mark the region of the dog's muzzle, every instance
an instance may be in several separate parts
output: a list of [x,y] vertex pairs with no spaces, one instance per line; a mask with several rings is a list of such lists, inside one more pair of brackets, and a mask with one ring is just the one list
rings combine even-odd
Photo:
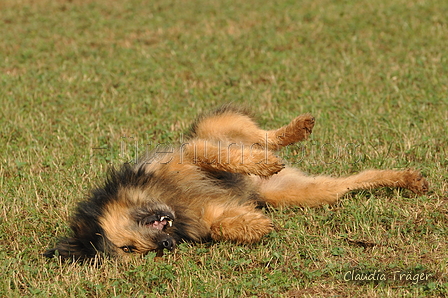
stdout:
[[165,249],[169,250],[170,251],[174,250],[175,246],[175,241],[173,237],[172,237],[168,234],[163,234],[158,237],[157,242],[158,249],[157,250],[157,255],[155,256],[159,257],[163,256],[163,253]]
[[172,227],[174,219],[173,220],[174,216],[173,215],[167,212],[165,213],[159,213],[149,216],[145,217],[141,222],[144,226],[157,229],[162,230],[166,227]]

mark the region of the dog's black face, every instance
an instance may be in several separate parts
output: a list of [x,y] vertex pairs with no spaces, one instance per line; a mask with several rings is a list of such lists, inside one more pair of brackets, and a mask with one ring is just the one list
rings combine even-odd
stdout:
[[176,243],[175,236],[176,212],[162,200],[175,196],[172,188],[167,188],[165,183],[161,183],[159,179],[155,179],[151,173],[147,173],[142,169],[133,169],[126,164],[118,171],[112,170],[104,187],[94,190],[91,197],[87,200],[80,203],[71,221],[71,227],[74,233],[74,237],[62,239],[55,248],[48,251],[44,254],[49,257],[58,254],[64,258],[83,259],[91,258],[100,253],[113,256],[128,256],[133,253],[144,255],[154,250],[158,255],[162,255],[164,250],[174,250]]
[[[157,245],[158,255],[163,254],[163,249],[173,250],[175,245],[174,239],[167,231],[171,230],[171,226],[173,228],[174,216],[171,212],[160,210],[153,212],[145,208],[137,210],[133,216],[136,219],[139,226],[143,226],[145,228],[149,231],[160,231],[160,233],[156,232],[156,236],[150,237]],[[123,250],[128,253],[133,252],[133,250],[125,249]]]
[[174,235],[174,225],[176,221],[175,213],[168,206],[159,203],[153,204],[148,204],[136,207],[122,202],[109,204],[97,218],[91,216],[87,213],[82,214],[83,210],[79,210],[72,222],[72,229],[74,232],[74,237],[64,239],[59,242],[56,248],[50,250],[45,253],[46,257],[50,257],[57,254],[64,258],[71,258],[76,260],[92,258],[99,254],[114,256],[125,258],[131,254],[136,254],[145,255],[149,252],[156,252],[158,256],[162,256],[165,249],[170,251],[175,248],[176,242]]
[[[173,227],[176,221],[174,211],[165,204],[152,202],[139,206],[130,205],[131,201],[118,200],[107,206],[99,219],[100,226],[109,243],[108,254],[117,255],[125,255],[131,253],[135,253],[144,255],[151,251],[156,251],[158,255],[163,254],[163,249],[173,250],[175,246],[175,240],[173,236]],[[130,191],[130,195],[135,194],[135,191]]]

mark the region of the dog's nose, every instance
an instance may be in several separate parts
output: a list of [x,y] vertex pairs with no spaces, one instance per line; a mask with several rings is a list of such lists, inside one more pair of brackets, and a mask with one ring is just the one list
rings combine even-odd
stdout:
[[171,237],[167,236],[159,240],[158,245],[159,249],[166,249],[170,250],[170,251],[174,249],[175,243],[174,239]]

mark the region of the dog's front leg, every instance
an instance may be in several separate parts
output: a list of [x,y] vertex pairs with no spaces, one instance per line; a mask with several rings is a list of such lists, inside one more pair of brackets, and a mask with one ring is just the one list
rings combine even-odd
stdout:
[[265,235],[273,231],[274,227],[270,218],[269,218],[261,212],[256,210],[254,206],[249,204],[245,205],[215,205],[211,204],[205,208],[203,216],[204,216],[204,221],[210,226],[211,238],[217,241],[226,240],[238,243],[248,243],[248,244],[257,242]]
[[245,146],[244,144],[217,142],[216,144],[206,140],[195,140],[195,141],[184,145],[182,149],[182,158],[206,170],[213,171],[217,170],[231,172],[235,173],[252,174],[264,177],[268,177],[281,171],[285,165],[268,149],[261,149],[257,146]]

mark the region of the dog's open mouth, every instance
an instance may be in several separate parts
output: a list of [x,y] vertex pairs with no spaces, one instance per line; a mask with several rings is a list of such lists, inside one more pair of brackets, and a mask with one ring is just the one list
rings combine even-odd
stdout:
[[147,227],[151,227],[159,230],[163,230],[163,229],[167,224],[170,228],[172,226],[173,220],[168,217],[162,216],[159,220],[155,220],[150,222],[151,223],[146,224]]
[[144,218],[141,222],[142,225],[149,228],[153,228],[158,230],[162,230],[167,227],[171,227],[173,224],[173,216],[169,214],[163,214],[165,215],[159,214],[155,214]]

